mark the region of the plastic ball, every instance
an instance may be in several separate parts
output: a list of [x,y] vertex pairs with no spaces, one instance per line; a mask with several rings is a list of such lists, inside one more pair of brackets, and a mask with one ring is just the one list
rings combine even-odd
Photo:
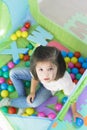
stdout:
[[21,32],[26,31],[28,30],[24,27],[22,27],[21,30]]
[[3,77],[7,79],[9,78],[9,72],[7,71],[3,73]]
[[0,78],[0,84],[4,83],[5,82],[5,78],[1,77]]
[[11,114],[16,114],[17,113],[17,109],[14,107],[9,107],[8,109],[8,113]]
[[75,79],[72,81],[76,84],[79,82],[77,81],[79,80]]
[[8,107],[6,106],[4,106],[0,108],[1,111],[5,113],[8,113]]
[[85,70],[84,68],[80,68],[79,71],[82,75],[83,74]]
[[75,64],[75,68],[76,66],[79,70],[80,69],[82,65],[80,65],[82,64],[78,62]]
[[67,56],[67,52],[63,51],[61,51],[62,56],[65,57]]
[[24,55],[23,59],[24,61],[28,61],[30,59],[29,55]]
[[8,84],[6,83],[2,83],[1,85],[1,89],[4,90],[6,90],[8,88]]
[[23,116],[28,116],[28,114],[24,112],[22,115]]
[[72,72],[70,75],[72,80],[76,79],[75,78],[75,76]]
[[12,61],[7,64],[10,69],[14,68],[15,65]]
[[62,104],[61,103],[57,103],[55,106],[56,111],[60,111],[62,108]]
[[48,116],[49,119],[54,119],[56,116],[56,114],[54,113],[49,113]]
[[79,57],[78,60],[81,64],[82,63],[84,62],[84,58],[83,57]]
[[16,35],[17,37],[21,37],[21,31],[19,29],[17,32],[16,30]]
[[62,103],[65,104],[68,98],[69,97],[65,96],[62,98]]
[[77,51],[75,53],[74,51],[74,56],[78,58],[81,56],[81,53]]
[[25,87],[29,88],[31,84],[31,81],[26,81],[25,83]]
[[10,78],[9,80],[8,78],[7,82],[10,86],[11,85],[13,84]]
[[11,36],[11,40],[15,41],[16,39],[17,41],[17,37],[16,34],[12,34]]
[[1,96],[4,98],[8,97],[9,93],[7,90],[2,90],[1,92]]
[[8,66],[6,65],[2,67],[2,71],[4,72],[9,70]]
[[30,61],[26,61],[25,64],[26,67],[30,67]]
[[31,25],[30,22],[26,22],[24,25],[25,28],[29,29]]
[[76,122],[75,120],[74,126],[78,128],[81,127],[84,123],[83,119],[79,118],[76,118]]
[[23,31],[25,32],[22,32],[22,37],[25,38],[28,36],[28,32],[27,31]]
[[71,73],[71,69],[69,68],[67,68],[68,73]]
[[78,69],[79,68],[74,68],[76,67],[72,68],[72,73],[77,74],[79,72]]
[[68,52],[68,54],[67,54],[69,58],[72,58],[74,56],[73,52]]
[[10,92],[14,92],[15,90],[15,89],[13,85],[9,85],[8,88],[9,93]]
[[75,65],[71,62],[69,62],[68,65],[69,68],[73,68],[74,66]]
[[70,58],[69,57],[65,57],[64,59],[66,63],[69,63],[70,62]]
[[33,51],[31,50],[30,49],[28,53],[29,55],[30,56],[31,56]]
[[83,64],[82,62],[82,67],[85,69],[87,69],[87,63],[85,61]]
[[3,74],[3,72],[0,68],[0,78]]
[[24,55],[25,54],[19,54],[20,59],[23,59]]
[[71,60],[72,63],[75,64],[77,63],[78,59],[76,57],[72,57]]
[[29,115],[31,115],[36,111],[32,108],[26,108],[25,112]]
[[76,79],[79,80],[81,78],[82,74],[78,73],[77,75],[76,73]]
[[26,47],[29,48],[30,50],[34,48],[34,46],[33,45],[29,43],[30,44]]
[[39,112],[38,115],[38,117],[45,117],[46,116],[44,112]]

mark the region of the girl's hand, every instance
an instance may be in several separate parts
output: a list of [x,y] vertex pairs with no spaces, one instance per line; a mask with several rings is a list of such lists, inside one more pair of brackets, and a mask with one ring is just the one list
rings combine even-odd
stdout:
[[30,93],[27,97],[27,101],[28,103],[32,103],[35,97],[35,93]]
[[77,117],[83,119],[83,117],[80,113],[76,112],[74,113],[73,114],[74,122],[75,122]]

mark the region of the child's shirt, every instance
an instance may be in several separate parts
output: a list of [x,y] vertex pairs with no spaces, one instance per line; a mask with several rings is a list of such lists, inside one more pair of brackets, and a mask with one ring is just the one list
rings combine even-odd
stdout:
[[72,80],[70,74],[66,71],[63,77],[57,80],[46,83],[42,83],[46,89],[50,90],[52,93],[53,96],[57,91],[63,90],[64,94],[68,96],[72,93],[71,92],[75,86],[75,84]]

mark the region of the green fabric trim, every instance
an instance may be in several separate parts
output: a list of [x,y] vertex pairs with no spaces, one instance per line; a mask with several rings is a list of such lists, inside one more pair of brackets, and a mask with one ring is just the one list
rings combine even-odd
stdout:
[[41,13],[38,5],[38,0],[28,0],[29,2],[30,9],[33,16],[38,23],[53,34],[56,40],[57,40],[63,44],[63,45],[69,49],[74,52],[75,51],[80,51],[82,55],[86,57],[87,55],[86,50],[87,52],[87,45],[85,44],[84,43],[84,42],[74,36],[68,32],[66,31],[68,30],[66,30],[57,24],[56,24],[52,21],[50,20]]

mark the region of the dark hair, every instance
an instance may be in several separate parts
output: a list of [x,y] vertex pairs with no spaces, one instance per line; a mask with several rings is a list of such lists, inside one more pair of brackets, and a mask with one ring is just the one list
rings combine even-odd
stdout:
[[31,55],[30,64],[30,70],[36,80],[39,80],[36,72],[36,66],[37,62],[49,61],[56,65],[58,67],[57,72],[56,79],[55,80],[62,77],[64,74],[66,69],[66,65],[63,57],[61,53],[58,49],[54,47],[44,46],[40,46],[38,47],[37,47],[33,53],[32,57]]

